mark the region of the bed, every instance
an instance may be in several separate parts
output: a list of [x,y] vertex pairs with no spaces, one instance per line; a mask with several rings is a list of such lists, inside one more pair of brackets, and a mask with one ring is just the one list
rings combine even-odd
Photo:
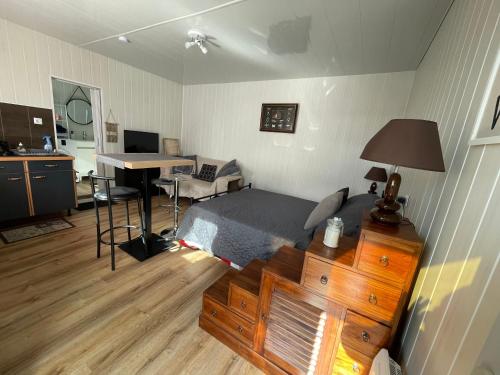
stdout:
[[[286,245],[305,250],[313,237],[315,230],[326,227],[326,221],[315,228],[304,230],[304,224],[317,202],[257,189],[248,189],[229,194],[193,205],[186,212],[178,232],[178,238],[183,240],[188,244],[210,252],[218,257],[228,260],[237,265],[243,267],[254,259],[269,259],[281,246]],[[354,235],[358,232],[363,210],[372,206],[376,196],[364,194],[359,196],[348,199],[335,215],[343,217],[345,224],[345,234]]]

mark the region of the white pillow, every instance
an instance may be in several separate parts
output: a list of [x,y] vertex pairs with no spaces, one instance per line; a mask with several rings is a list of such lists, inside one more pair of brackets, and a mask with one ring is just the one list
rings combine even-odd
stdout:
[[315,227],[323,221],[331,216],[341,207],[344,193],[340,191],[328,196],[318,203],[318,204],[310,214],[304,225],[304,229],[307,230]]

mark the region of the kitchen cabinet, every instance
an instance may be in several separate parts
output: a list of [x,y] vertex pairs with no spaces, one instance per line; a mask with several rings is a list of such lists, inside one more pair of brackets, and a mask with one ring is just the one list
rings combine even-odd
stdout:
[[69,156],[57,157],[8,157],[0,157],[0,222],[26,217],[53,213],[76,207],[75,183],[73,165],[73,158]]

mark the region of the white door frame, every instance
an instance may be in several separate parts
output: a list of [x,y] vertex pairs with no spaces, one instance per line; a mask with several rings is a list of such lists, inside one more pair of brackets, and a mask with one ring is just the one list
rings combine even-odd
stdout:
[[[53,86],[53,79],[69,83],[74,85],[83,86],[91,89],[95,89],[99,90],[100,96],[101,119],[100,123],[96,124],[95,129],[100,134],[102,141],[100,145],[96,145],[96,153],[99,154],[104,153],[104,148],[103,115],[103,90],[101,87],[91,84],[80,82],[74,80],[68,79],[54,75],[49,75],[49,82],[51,93],[51,104],[53,112],[53,122],[55,138],[55,146],[57,149],[57,132],[55,116],[55,108]],[[94,141],[95,143],[95,136]]]

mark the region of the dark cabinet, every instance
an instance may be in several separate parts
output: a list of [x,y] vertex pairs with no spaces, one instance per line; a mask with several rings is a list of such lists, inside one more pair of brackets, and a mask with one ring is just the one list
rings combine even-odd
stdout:
[[25,175],[22,171],[21,173],[0,173],[0,221],[10,220],[29,216],[30,214],[28,196],[26,185]]
[[10,157],[3,157],[0,163],[0,222],[25,217],[53,213],[76,207],[75,184],[73,166],[73,161],[69,159],[56,159],[16,160],[8,161]]
[[37,215],[51,213],[64,210],[75,206],[75,193],[73,187],[73,171],[58,171],[54,172],[37,172],[29,173],[33,203],[34,214]]

